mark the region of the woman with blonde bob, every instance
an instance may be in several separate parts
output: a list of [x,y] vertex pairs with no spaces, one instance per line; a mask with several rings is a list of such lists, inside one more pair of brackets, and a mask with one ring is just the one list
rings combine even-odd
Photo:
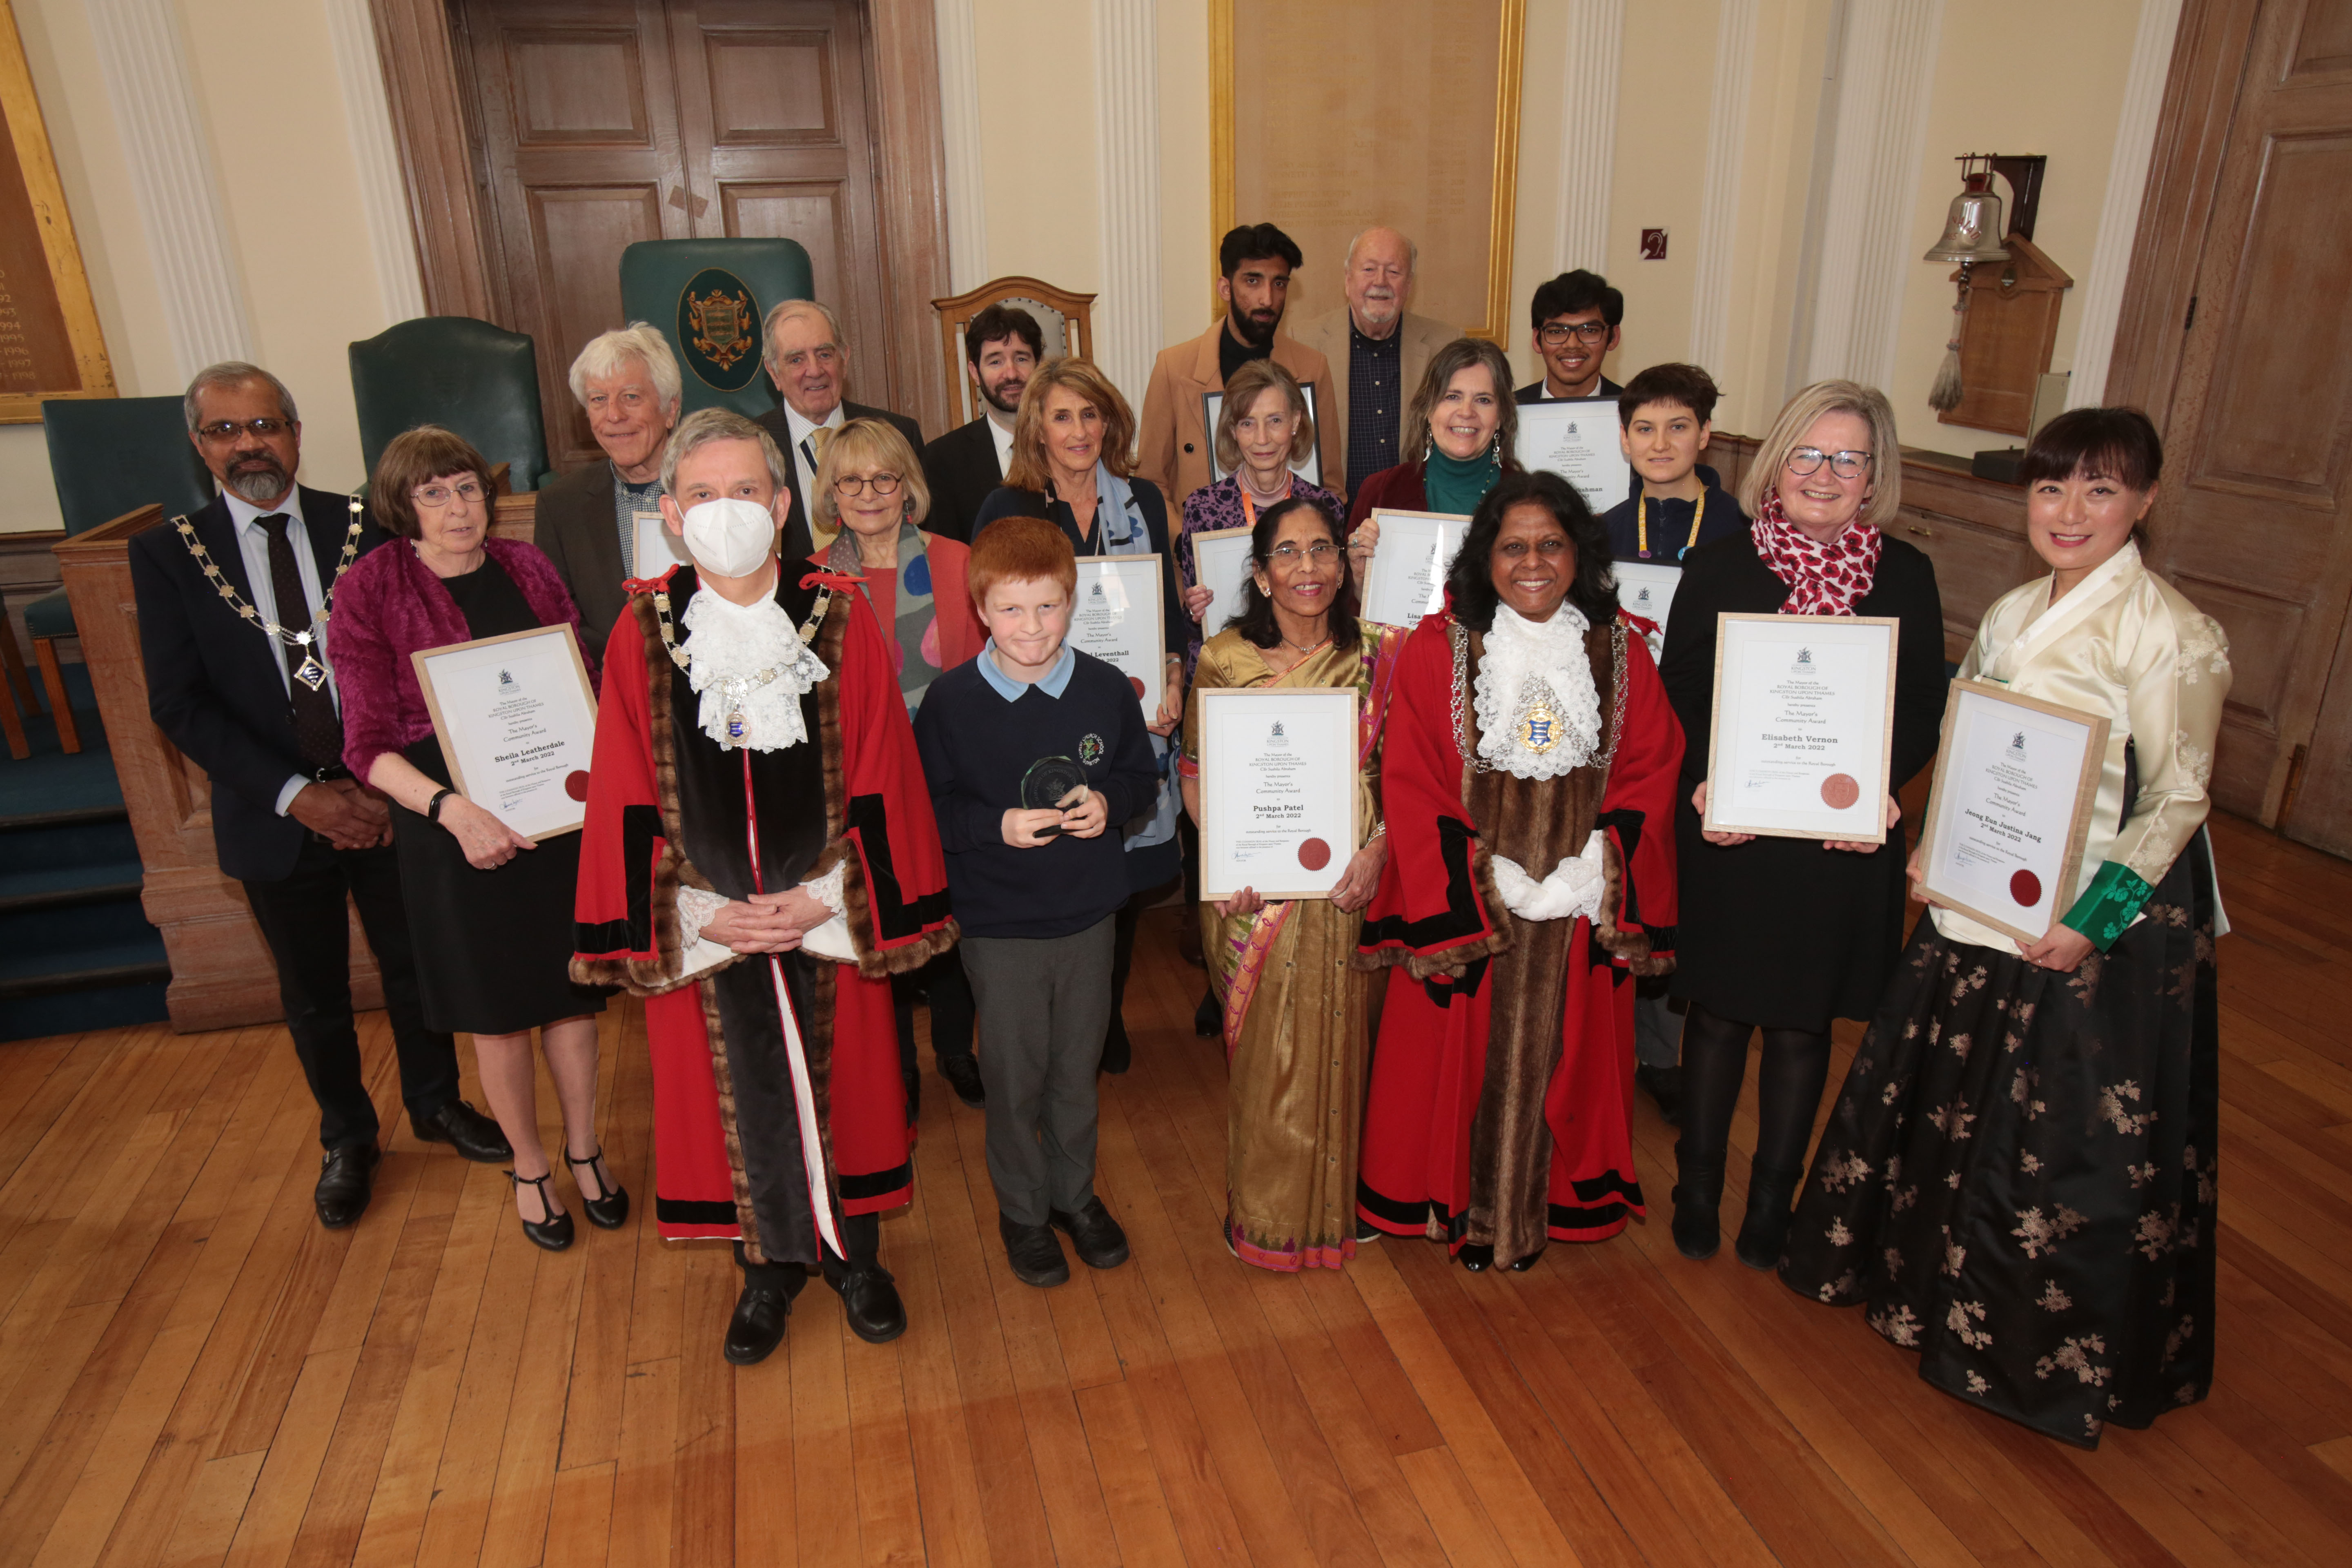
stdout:
[[1129,1065],[1129,1043],[1118,1009],[1143,898],[1175,879],[1181,873],[1176,794],[1170,766],[1183,707],[1185,664],[1192,626],[1179,594],[1164,497],[1150,480],[1135,476],[1135,416],[1123,396],[1098,368],[1086,360],[1065,357],[1047,362],[1031,377],[1017,410],[1005,482],[982,502],[971,528],[975,545],[989,524],[1003,517],[1040,517],[1062,530],[1077,557],[1157,554],[1160,564],[1163,653],[1161,689],[1154,695],[1136,677],[1138,698],[1145,703],[1161,785],[1153,808],[1126,829],[1127,869],[1135,896],[1118,919],[1112,1005],[1104,1069],[1119,1073]]
[[1932,564],[1919,551],[1883,531],[1900,508],[1901,461],[1893,412],[1882,392],[1845,380],[1803,387],[1774,420],[1742,482],[1740,503],[1756,520],[1748,531],[1696,547],[1686,555],[1661,662],[1664,686],[1687,738],[1676,824],[1679,855],[1679,962],[1673,990],[1689,1003],[1682,1045],[1684,1095],[1673,1235],[1683,1255],[1702,1260],[1716,1252],[1728,1133],[1753,1032],[1763,1030],[1757,1137],[1737,1256],[1759,1270],[1778,1265],[1829,1064],[1831,1020],[1872,1017],[1901,946],[1906,889],[1898,810],[1891,794],[1884,803],[1885,845],[1705,831],[1719,613],[1895,617],[1899,623],[1889,789],[1899,792],[1936,752],[1946,692],[1941,606]]
[[[1317,431],[1302,389],[1289,372],[1270,358],[1248,361],[1228,379],[1214,437],[1216,465],[1227,477],[1194,491],[1184,502],[1180,537],[1188,538],[1200,532],[1255,527],[1260,515],[1289,499],[1308,500],[1335,520],[1344,515],[1344,503],[1337,494],[1296,476],[1292,468],[1316,447]],[[1197,561],[1190,546],[1177,551],[1185,609],[1192,624],[1188,629],[1188,666],[1196,661],[1202,640],[1202,622],[1210,604],[1211,591],[1199,584]]]
[[[819,465],[811,505],[817,534],[834,536],[821,561],[832,572],[856,578],[894,655],[901,694],[911,720],[934,679],[979,654],[986,639],[967,586],[970,552],[966,544],[925,531],[931,496],[915,453],[900,431],[882,420],[850,418],[836,430]],[[982,1104],[983,1089],[972,1047],[974,1004],[956,951],[950,948],[914,973],[893,977],[901,1069],[907,1087],[909,1121],[918,1114],[919,1081],[912,1015],[916,996],[927,997],[932,1016],[932,1038],[940,1073],[966,1105]]]

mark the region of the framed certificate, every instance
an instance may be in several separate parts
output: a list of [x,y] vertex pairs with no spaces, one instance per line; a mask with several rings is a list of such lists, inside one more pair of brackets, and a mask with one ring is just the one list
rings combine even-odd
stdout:
[[1937,902],[2024,942],[2038,941],[2064,910],[2079,869],[2111,726],[2108,719],[2013,693],[1996,684],[1962,679],[1951,684],[1921,845],[1922,891]]
[[658,510],[633,512],[633,561],[625,564],[625,577],[656,579],[673,565],[688,562],[682,540],[668,531]]
[[1249,580],[1252,562],[1250,547],[1253,529],[1243,527],[1197,532],[1190,535],[1195,558],[1196,582],[1212,590],[1213,598],[1201,621],[1202,639],[1215,636],[1241,613],[1243,585]]
[[1630,614],[1655,621],[1662,635],[1668,623],[1672,602],[1684,570],[1680,566],[1638,562],[1618,562],[1612,566],[1621,607]]
[[413,663],[454,788],[534,842],[580,828],[583,824],[597,706],[572,630],[565,624],[412,653]]
[[1267,900],[1327,898],[1344,872],[1357,837],[1357,693],[1352,689],[1208,689],[1198,692],[1201,710],[1202,899],[1224,900],[1247,886]]
[[1366,571],[1361,597],[1361,616],[1380,624],[1410,627],[1443,607],[1444,578],[1468,529],[1469,516],[1375,509],[1370,515],[1379,526],[1379,540]]
[[[1317,433],[1305,458],[1291,465],[1291,471],[1313,484],[1320,486],[1319,459],[1319,424],[1316,385],[1311,383],[1302,383],[1301,386],[1310,422]],[[1204,430],[1213,482],[1223,479],[1231,471],[1223,467],[1217,456],[1215,437],[1224,398],[1223,389],[1202,393]]]
[[1708,805],[1704,826],[1709,830],[1884,844],[1898,624],[1894,618],[1718,615]]
[[1629,497],[1632,473],[1620,443],[1620,425],[1615,397],[1596,397],[1526,405],[1518,407],[1516,455],[1524,468],[1557,473],[1575,486],[1596,515],[1604,513]]
[[1077,649],[1107,662],[1127,676],[1148,721],[1157,717],[1165,675],[1165,636],[1161,579],[1162,557],[1156,554],[1083,557],[1076,561],[1076,590],[1068,640]]

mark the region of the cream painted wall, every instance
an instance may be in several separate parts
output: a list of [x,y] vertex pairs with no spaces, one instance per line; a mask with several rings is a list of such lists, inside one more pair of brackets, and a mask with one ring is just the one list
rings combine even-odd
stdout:
[[[2039,0],[1976,0],[1947,13],[1938,48],[1919,195],[1910,232],[1914,258],[1939,237],[1951,197],[1960,190],[1955,156],[1967,152],[2042,153],[2049,159],[2033,241],[2078,283],[2065,296],[2051,369],[2070,370],[2077,347],[2082,285],[2092,258],[2141,0],[2071,0],[2060,6]],[[1895,384],[1887,388],[1907,445],[1965,455],[1983,448],[2021,445],[2022,437],[1940,424],[1925,396],[1942,360],[1955,289],[1947,266],[1916,261],[1905,290]],[[2066,63],[2055,77],[2018,68],[2016,39],[2031,37],[2039,58]]]
[[[1160,54],[1158,80],[1161,125],[1160,203],[1162,220],[1162,338],[1169,343],[1199,334],[1210,321],[1211,229],[1209,7],[1205,0],[1186,0],[1181,4],[1161,4],[1157,10]],[[1127,389],[1139,402],[1141,388]]]
[[[345,347],[388,324],[356,189],[358,176],[323,10],[312,0],[181,0],[181,18],[199,112],[212,132],[233,258],[255,335],[254,356],[289,384],[304,415],[304,481],[328,489],[354,485],[363,477]],[[17,0],[15,7],[121,392],[126,395],[176,395],[183,387],[157,284],[159,263],[148,241],[90,26],[79,0]],[[0,426],[0,493],[18,499],[0,520],[0,532],[60,527],[40,428]],[[253,108],[266,89],[268,113]]]
[[1095,61],[1091,6],[1083,0],[972,0],[981,100],[989,277],[1019,274],[1081,291],[1100,288],[1100,248],[1096,190]]

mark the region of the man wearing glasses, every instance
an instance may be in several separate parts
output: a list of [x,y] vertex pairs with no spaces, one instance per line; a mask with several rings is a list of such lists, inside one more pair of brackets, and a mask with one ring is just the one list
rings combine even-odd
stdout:
[[908,416],[845,400],[848,353],[837,319],[830,309],[814,300],[785,300],[770,310],[765,322],[765,368],[782,398],[782,405],[756,418],[786,456],[792,504],[784,532],[782,559],[797,562],[829,549],[834,534],[812,521],[815,476],[832,436],[849,419],[876,418],[896,426],[916,453],[926,445],[918,422]]
[[425,1029],[386,805],[355,782],[341,763],[343,720],[323,639],[336,581],[353,558],[387,541],[352,498],[296,485],[301,426],[290,395],[274,375],[250,364],[226,362],[199,373],[184,399],[190,437],[223,490],[207,508],[133,536],[129,547],[152,719],[172,742],[207,772],[218,865],[242,883],[277,969],[288,1026],[320,1115],[321,1173],[313,1196],[319,1218],[330,1229],[354,1224],[368,1205],[379,1149],[380,1121],[364,1081],[352,1007],[346,898],[357,907],[381,975],[412,1131],[480,1163],[513,1158],[499,1126],[461,1100],[453,1037]]
[[1541,379],[1517,390],[1515,400],[1521,405],[1616,395],[1622,388],[1601,374],[1603,362],[1620,342],[1624,297],[1603,278],[1589,270],[1576,269],[1561,274],[1538,288],[1531,302],[1532,345],[1545,371]]

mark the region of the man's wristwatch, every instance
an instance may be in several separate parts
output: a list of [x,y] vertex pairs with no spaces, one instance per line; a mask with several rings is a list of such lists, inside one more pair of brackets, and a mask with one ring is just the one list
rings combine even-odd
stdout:
[[443,787],[428,802],[425,815],[436,824],[439,823],[444,804],[457,793],[453,788]]

